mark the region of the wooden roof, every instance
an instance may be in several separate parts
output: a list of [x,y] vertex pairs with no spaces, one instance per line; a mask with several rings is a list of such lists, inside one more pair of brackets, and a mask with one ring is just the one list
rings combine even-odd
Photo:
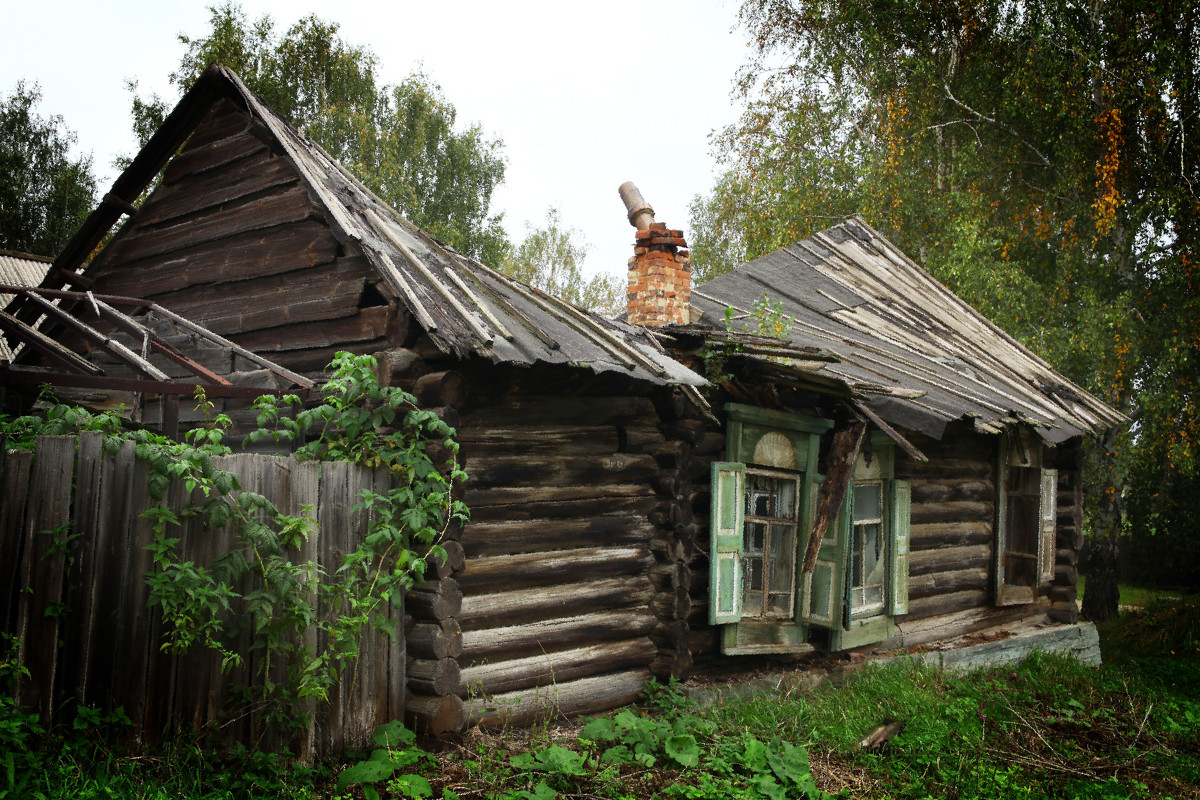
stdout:
[[545,362],[586,366],[597,372],[610,371],[658,384],[702,385],[705,380],[668,356],[651,333],[626,323],[610,321],[532,288],[456,252],[401,217],[330,156],[252,94],[232,71],[215,65],[198,79],[56,260],[43,286],[53,289],[68,283],[86,288],[87,279],[76,274],[80,266],[122,214],[135,212],[133,203],[196,128],[207,109],[224,97],[251,113],[251,131],[292,163],[320,208],[335,237],[349,249],[361,251],[381,277],[392,298],[403,304],[441,350],[461,357],[477,355],[499,363],[531,364]]
[[747,314],[765,293],[795,320],[790,337],[793,345],[813,347],[837,358],[820,366],[821,376],[845,382],[868,408],[890,423],[940,438],[947,423],[966,417],[982,432],[999,432],[1004,426],[1027,422],[1050,444],[1124,423],[1125,417],[1065,378],[935,280],[863,220],[853,218],[805,240],[762,257],[694,289],[692,303],[704,312],[704,320],[722,320],[727,305]]

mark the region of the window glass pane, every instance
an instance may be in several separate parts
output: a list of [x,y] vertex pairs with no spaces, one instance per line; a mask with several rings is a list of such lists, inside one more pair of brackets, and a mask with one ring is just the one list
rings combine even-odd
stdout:
[[786,519],[797,519],[796,499],[797,491],[796,492],[797,485],[795,481],[789,480],[785,480],[780,482],[778,490],[778,505],[775,516]]
[[823,618],[829,617],[831,610],[832,586],[831,586],[833,570],[819,563],[812,573],[811,586],[811,613],[815,616]]
[[763,561],[761,557],[744,558],[745,568],[745,586],[747,591],[761,592],[763,589]]
[[769,595],[767,613],[774,616],[792,616],[793,599],[791,593],[773,593]]
[[883,602],[883,589],[882,585],[868,586],[864,591],[863,606],[865,607],[882,606]]
[[861,585],[868,585],[881,581],[884,564],[882,556],[881,526],[877,524],[861,525],[862,537],[862,562],[863,568]]
[[748,553],[755,553],[760,554],[764,551],[766,524],[754,522],[748,522],[745,527],[744,550]]
[[881,520],[881,485],[874,483],[854,485],[854,521],[862,521]]
[[774,592],[790,592],[792,588],[792,577],[795,561],[794,530],[791,526],[783,525],[771,525],[770,557],[770,572],[769,589]]

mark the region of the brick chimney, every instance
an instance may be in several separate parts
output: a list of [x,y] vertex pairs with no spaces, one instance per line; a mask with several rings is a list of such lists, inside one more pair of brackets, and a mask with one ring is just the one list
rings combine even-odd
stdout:
[[629,280],[627,296],[627,322],[648,327],[690,323],[691,265],[682,230],[669,230],[664,223],[655,222],[653,209],[644,200],[631,181],[620,186],[620,194],[626,205],[629,222],[636,228],[634,256],[629,260]]

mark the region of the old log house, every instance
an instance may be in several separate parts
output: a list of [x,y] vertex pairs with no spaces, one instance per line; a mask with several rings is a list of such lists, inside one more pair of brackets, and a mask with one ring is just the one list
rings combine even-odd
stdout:
[[[909,644],[1019,619],[1073,619],[1074,566],[1079,534],[1079,440],[1121,419],[991,327],[866,226],[854,220],[760,262],[787,262],[782,275],[752,263],[693,292],[683,235],[656,222],[644,201],[629,210],[637,232],[626,322],[598,318],[466,258],[408,223],[219,66],[202,75],[54,264],[44,284],[145,297],[297,372],[316,375],[338,349],[378,354],[382,380],[409,389],[459,429],[472,521],[445,543],[450,557],[407,597],[407,719],[426,733],[449,734],[471,725],[598,711],[633,701],[649,677],[687,677],[695,661]],[[725,306],[744,312],[765,289],[795,321],[789,341],[724,330]],[[706,362],[727,371],[704,396]],[[89,263],[84,260],[123,215],[128,219]]]

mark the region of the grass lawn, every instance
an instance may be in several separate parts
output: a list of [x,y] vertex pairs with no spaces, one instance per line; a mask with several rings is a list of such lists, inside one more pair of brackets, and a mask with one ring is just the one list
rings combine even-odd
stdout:
[[[1168,603],[1156,601],[1101,628],[1105,665],[1097,670],[1060,657],[1038,656],[1014,666],[957,674],[903,664],[868,669],[839,687],[748,698],[705,709],[693,707],[672,687],[654,687],[645,704],[588,722],[467,735],[463,743],[431,755],[401,741],[374,753],[375,764],[327,764],[309,770],[268,755],[244,752],[216,756],[188,748],[133,759],[109,751],[98,737],[103,721],[84,719],[79,730],[46,737],[10,703],[0,708],[0,798],[260,798],[387,797],[494,798],[506,800],[677,798],[816,799],[832,796],[863,798],[1083,798],[1101,800],[1120,798],[1200,798],[1200,601],[1192,598]],[[860,739],[890,720],[904,725],[881,753],[859,748]]]

